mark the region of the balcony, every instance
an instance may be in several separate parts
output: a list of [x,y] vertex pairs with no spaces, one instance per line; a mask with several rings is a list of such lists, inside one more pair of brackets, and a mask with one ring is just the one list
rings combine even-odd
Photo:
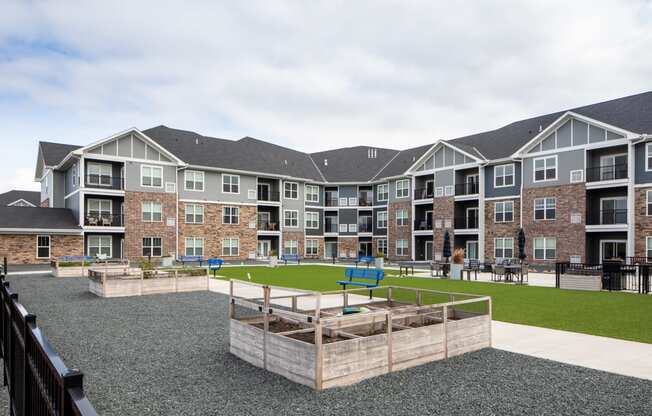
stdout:
[[278,223],[274,222],[264,221],[258,221],[257,223],[257,227],[258,231],[279,231],[279,228]]
[[589,182],[610,181],[624,179],[628,179],[628,166],[626,163],[624,164],[606,165],[589,168],[586,169],[586,181]]
[[477,213],[472,215],[468,215],[463,217],[456,217],[454,220],[454,229],[477,229],[479,225],[478,221],[478,217]]
[[414,190],[414,199],[417,200],[425,199],[429,199],[433,198],[434,194],[432,188],[420,188]]
[[627,225],[627,209],[609,209],[607,210],[601,210],[598,215],[590,215],[587,221],[587,225]]
[[265,190],[258,189],[257,199],[258,201],[273,202],[279,202],[280,200],[280,192],[273,192]]
[[337,207],[338,205],[338,199],[337,197],[333,198],[329,198],[328,195],[325,200],[325,206],[330,207]]
[[433,230],[433,226],[431,218],[427,220],[415,220],[414,223],[414,230],[417,231],[424,231]]
[[362,197],[358,198],[358,206],[363,206],[361,207],[368,206],[372,206],[373,204],[373,200],[365,197]]
[[98,188],[116,190],[124,190],[124,178],[120,177],[116,177],[104,175],[91,174],[86,176],[85,181],[85,187],[92,188]]
[[324,227],[324,232],[327,233],[337,233],[338,231],[338,223],[334,222],[326,221]]
[[90,213],[85,216],[84,221],[85,226],[112,227],[124,227],[124,219],[122,214],[114,214],[94,213]]
[[358,232],[363,233],[372,233],[373,231],[373,220],[369,217],[364,217],[366,218],[361,218],[358,223]]
[[455,196],[459,196],[470,195],[478,194],[479,190],[479,186],[477,182],[463,182],[465,183],[455,184]]

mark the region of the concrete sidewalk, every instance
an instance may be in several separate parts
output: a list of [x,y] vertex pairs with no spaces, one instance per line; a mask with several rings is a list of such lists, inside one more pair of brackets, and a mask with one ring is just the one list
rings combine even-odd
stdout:
[[618,374],[652,380],[652,344],[648,344],[551,329],[493,321],[492,326],[493,347],[507,351]]

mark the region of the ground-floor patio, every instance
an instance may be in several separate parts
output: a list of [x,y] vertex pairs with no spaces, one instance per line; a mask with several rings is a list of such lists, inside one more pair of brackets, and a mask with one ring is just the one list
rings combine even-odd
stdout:
[[[371,414],[375,415],[430,414],[642,414],[649,413],[652,382],[564,364],[495,349],[489,349],[371,379],[351,387],[317,392],[250,365],[234,357],[228,352],[227,297],[218,293],[202,292],[124,298],[102,299],[88,293],[88,280],[77,278],[54,278],[43,275],[10,275],[11,284],[29,310],[37,315],[37,321],[68,365],[84,371],[86,391],[99,414],[110,415],[317,414]],[[6,410],[6,395],[2,394],[3,404]]]

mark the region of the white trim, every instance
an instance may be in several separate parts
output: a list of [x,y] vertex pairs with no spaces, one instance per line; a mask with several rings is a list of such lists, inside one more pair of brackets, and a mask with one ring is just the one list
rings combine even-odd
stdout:
[[[304,256],[318,256],[319,254],[319,246],[320,248],[319,242],[320,238],[323,239],[323,237],[317,238],[313,238],[313,236],[308,237],[307,235],[304,240]],[[313,241],[317,242],[316,249],[316,253],[312,253],[308,254],[307,250],[308,246],[308,241]]]
[[[386,183],[380,183],[375,185],[376,187],[375,195],[377,202],[387,202],[389,199],[389,192],[390,194],[389,187],[389,182],[384,182]],[[386,187],[386,198],[384,199],[380,199],[380,192],[378,191],[378,187],[379,187],[382,186]]]
[[158,246],[153,246],[153,239],[160,239],[161,243],[161,255],[156,255],[150,254],[149,256],[156,258],[164,256],[163,255],[163,237],[157,236],[150,236],[146,235],[141,238],[141,249],[140,253],[142,257],[145,257],[143,253],[143,251],[145,247],[144,242],[143,240],[147,238],[152,240],[152,245],[148,246],[150,247],[150,252],[153,252],[153,248]]
[[[320,187],[319,185],[309,184],[304,184],[304,202],[316,203],[319,204],[320,202]],[[317,200],[315,201],[306,199],[309,194],[308,191],[308,187],[315,188],[317,188]]]
[[[319,217],[319,212],[315,211],[305,211],[304,214],[304,229],[319,229],[320,220]],[[315,227],[309,227],[308,224],[308,213],[311,216],[316,213],[317,217],[316,223],[318,225]]]
[[519,199],[522,197],[519,195],[512,195],[508,196],[501,196],[485,198],[484,200],[487,201],[492,201],[506,199]]
[[[204,192],[205,190],[205,174],[203,171],[186,169],[185,171],[184,169],[184,191],[193,192]],[[188,179],[187,177],[188,173],[192,173],[195,177],[196,180],[196,174],[200,173],[202,178],[201,182],[195,180],[191,181],[196,184],[197,183],[201,183],[201,187],[203,189],[188,189],[187,186]]]
[[[47,259],[51,258],[51,253],[52,245],[51,236],[47,234],[39,234],[37,235],[36,236],[36,259]],[[48,255],[47,257],[43,257],[39,256],[39,248],[42,247],[46,247],[44,246],[39,246],[39,238],[41,238],[42,237],[47,237],[48,239]]]
[[[282,221],[284,229],[285,228],[291,228],[293,229],[300,228],[299,221],[299,210],[291,209],[283,209],[283,216]],[[297,214],[296,217],[296,224],[295,226],[291,225],[286,225],[286,213],[289,212],[293,212]]]
[[[299,186],[298,182],[290,181],[283,181],[283,199],[292,200],[298,200],[299,198]],[[286,187],[285,189],[286,184],[287,184],[291,185],[290,190],[290,195],[291,195],[293,191],[292,186],[293,184],[296,188],[296,197],[287,197],[286,194]]]
[[652,171],[652,168],[648,168],[649,164],[648,162],[650,157],[652,156],[649,150],[652,145],[652,142],[649,142],[645,143],[645,171],[648,172]]
[[[221,186],[220,193],[227,194],[235,194],[239,195],[240,194],[241,184],[240,175],[238,175],[227,173],[221,173]],[[237,192],[227,191],[224,190],[225,182],[225,178],[226,176],[233,177],[237,177],[238,179],[237,184],[238,190]],[[231,183],[229,183],[229,187],[232,189],[234,185]]]
[[[599,239],[599,256],[598,263],[602,265],[603,257],[603,243],[624,243],[627,247],[627,240],[625,239]],[[646,242],[646,256],[647,254],[647,240]]]
[[[515,238],[513,237],[495,237],[493,243],[494,243],[493,248],[493,253],[494,261],[500,258],[513,258],[515,254],[514,243]],[[505,240],[511,240],[511,246],[512,256],[508,257],[504,256],[506,247],[504,243],[505,243]],[[502,256],[497,256],[496,253],[497,245],[496,243],[498,240],[502,240]]]
[[75,150],[69,153],[80,154],[89,151],[113,140],[121,139],[128,134],[130,134],[132,143],[131,144],[132,149],[131,154],[133,157],[133,136],[134,134],[144,141],[160,153],[162,153],[170,159],[183,164],[183,161],[157,143],[138,129],[134,127],[132,127],[112,135],[106,138],[98,140],[88,145]]
[[[514,200],[504,200],[502,201],[495,201],[494,204],[494,215],[493,222],[496,224],[513,223],[514,221]],[[506,203],[511,203],[512,207],[511,211],[512,215],[512,220],[508,221],[504,220],[506,212],[510,212],[505,210],[505,204],[508,204]],[[503,221],[498,221],[496,220],[496,216],[498,212],[497,208],[498,204],[502,204],[503,206],[502,215],[503,213]]]
[[[559,168],[558,159],[558,155],[554,154],[554,155],[538,157],[533,159],[532,166],[532,182],[535,183],[552,182],[558,180],[558,174]],[[555,177],[550,179],[546,179],[546,170],[548,170],[546,159],[547,160],[552,158],[554,158],[555,162]],[[544,179],[540,180],[536,180],[536,164],[537,160],[544,160],[544,170],[543,168],[544,175]]]
[[[148,223],[162,223],[163,221],[163,203],[159,201],[151,200],[144,200],[142,201],[141,202],[141,213],[140,218],[141,222]],[[153,219],[153,214],[155,213],[154,209],[154,204],[159,204],[161,208],[160,212],[161,214],[161,218],[158,222]],[[146,212],[144,208],[146,203],[147,204],[151,204],[151,211],[149,211],[150,215],[150,220],[145,220],[144,217],[145,212]]]
[[[573,170],[570,170],[569,182],[572,183],[583,183],[584,181],[584,170],[582,169],[577,169]],[[580,179],[578,180],[573,180],[573,174],[579,172],[580,174]]]
[[[222,213],[221,224],[224,225],[240,225],[240,208],[241,207],[228,204],[225,204],[222,208]],[[232,209],[237,209],[237,222],[224,222],[225,215],[226,217],[225,211],[227,208]],[[229,214],[229,218],[233,217],[233,213]]]
[[[388,225],[388,211],[386,210],[380,210],[376,211],[376,228],[379,229],[387,229]],[[385,218],[384,221],[385,225],[381,227],[380,223],[379,214],[380,214],[383,213]]]
[[[194,225],[198,224],[202,224],[206,221],[204,221],[205,215],[205,210],[203,204],[193,203],[184,203],[184,213],[183,217],[184,221],[184,224],[190,224]],[[197,223],[196,218],[197,214],[196,212],[196,208],[193,208],[193,213],[191,214],[193,218],[193,221],[191,222],[188,221],[188,208],[189,206],[196,207],[201,207],[201,211],[202,221]]]
[[[164,176],[163,167],[159,166],[142,164],[140,167],[140,186],[146,188],[164,189]],[[160,186],[152,185],[144,185],[143,181],[144,177],[143,169],[147,168],[152,169],[152,174],[151,178],[153,183],[154,176],[153,175],[154,169],[160,170],[161,174],[161,184]]]
[[[515,163],[505,163],[503,164],[493,165],[493,187],[496,188],[500,188],[511,187],[515,186]],[[502,175],[504,184],[502,185],[496,185],[496,180],[498,176],[496,173],[496,168],[501,167],[505,168],[508,166],[512,166],[512,182],[509,186],[505,184],[505,178],[508,176]]]
[[[548,237],[541,236],[532,238],[532,248],[533,252],[532,253],[534,260],[549,261],[558,259],[557,238],[555,237]],[[547,240],[555,240],[555,258],[548,258],[546,254],[547,248]],[[536,258],[536,240],[541,239],[543,240],[543,250],[544,254],[543,258]]]
[[[401,199],[410,198],[410,180],[409,178],[407,179],[400,179],[395,181],[395,199]],[[398,187],[399,182],[407,182],[407,195],[403,196],[399,196],[398,194],[399,186]]]
[[0,233],[5,234],[31,234],[38,233],[45,234],[43,233],[52,234],[61,234],[80,235],[83,233],[83,229],[61,229],[29,228],[0,228]]
[[[109,254],[107,258],[113,258],[113,236],[111,235],[105,235],[91,234],[93,235],[88,235],[85,242],[86,249],[85,251],[87,256],[90,256],[90,249],[91,247],[89,243],[89,238],[94,237],[100,237],[100,243],[102,239],[102,238],[109,237],[110,239],[110,243],[108,246],[109,250]],[[101,244],[100,245],[95,247],[101,248],[105,248],[106,247]]]
[[240,202],[225,201],[223,200],[219,201],[213,200],[207,200],[189,199],[181,198],[180,197],[179,202],[186,202],[206,204],[210,204],[231,205],[252,206],[256,206],[257,204],[256,203]]
[[64,195],[64,200],[69,198],[80,191],[83,188],[79,188],[74,191],[65,196]]
[[[557,215],[556,203],[557,197],[547,197],[543,196],[545,197],[540,197],[534,198],[533,203],[533,220],[534,222],[543,221],[554,221],[557,219]],[[549,199],[553,199],[555,203],[555,218],[547,218],[547,200]],[[536,213],[537,209],[536,202],[538,200],[543,200],[543,206],[544,218],[538,219],[536,217]]]
[[[8,207],[12,207],[21,202],[31,207],[35,207],[37,206],[28,201],[22,198],[21,198],[8,204],[7,205]],[[24,205],[20,205],[23,206],[24,208]]]

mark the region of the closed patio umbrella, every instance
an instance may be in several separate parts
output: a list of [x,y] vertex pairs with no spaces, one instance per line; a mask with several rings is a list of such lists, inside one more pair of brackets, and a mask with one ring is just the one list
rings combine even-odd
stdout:
[[523,228],[520,228],[518,234],[518,239],[519,259],[522,261],[527,257],[525,247],[526,242],[525,238],[525,234]]
[[448,260],[451,256],[450,236],[448,230],[446,230],[444,236],[442,255],[442,256]]

